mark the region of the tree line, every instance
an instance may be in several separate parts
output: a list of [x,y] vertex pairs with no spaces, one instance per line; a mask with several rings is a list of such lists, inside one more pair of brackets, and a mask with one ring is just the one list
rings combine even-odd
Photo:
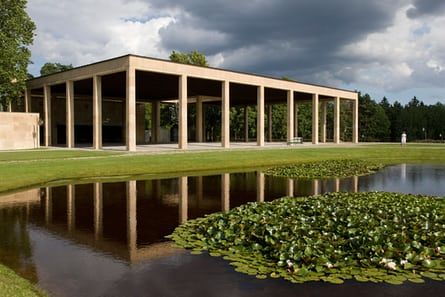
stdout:
[[369,94],[359,94],[359,136],[361,141],[400,141],[401,133],[406,132],[409,141],[443,141],[445,134],[445,104],[438,102],[436,104],[428,105],[414,96],[408,103],[403,105],[396,100],[392,105],[385,96],[378,104],[371,98]]

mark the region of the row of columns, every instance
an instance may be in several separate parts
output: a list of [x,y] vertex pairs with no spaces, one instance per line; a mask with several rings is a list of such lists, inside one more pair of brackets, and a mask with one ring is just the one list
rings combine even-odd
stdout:
[[[125,102],[126,122],[126,148],[130,151],[136,151],[136,70],[131,67],[126,71],[126,98]],[[179,110],[178,148],[186,150],[188,145],[187,138],[188,131],[187,114],[188,97],[187,92],[187,75],[180,75],[178,80],[179,86],[178,98]],[[102,149],[102,91],[101,76],[95,75],[93,79],[93,149]],[[221,99],[222,121],[221,131],[222,141],[222,146],[226,148],[230,147],[230,81],[222,81]],[[74,148],[74,82],[71,80],[66,82],[66,123],[67,147]],[[265,140],[265,95],[264,86],[257,86],[257,146],[264,146]],[[294,90],[287,90],[287,135],[288,141],[297,135],[298,128],[297,117],[298,107],[294,100]],[[51,145],[51,89],[50,85],[44,85],[44,102],[45,146]],[[312,94],[312,143],[319,144],[319,94]],[[202,97],[198,97],[196,101],[197,117],[196,128],[197,142],[203,142],[203,106]],[[157,142],[160,136],[160,102],[153,102],[152,124],[154,141]],[[340,143],[340,97],[334,97],[334,143]],[[353,143],[358,142],[358,103],[353,100]],[[326,142],[326,102],[322,102],[322,118],[321,141]],[[269,127],[268,134],[271,142],[272,134],[272,109],[270,105],[268,114],[269,120]],[[244,113],[245,121],[245,138],[248,139],[248,111],[246,106]],[[28,89],[25,94],[25,110],[30,111],[30,93]]]
[[[326,141],[327,133],[326,135],[327,119],[327,103],[328,102],[324,101],[319,104],[319,98],[318,94],[313,94],[312,99],[312,143],[317,144],[320,142],[324,143]],[[340,106],[341,102],[339,97],[334,97],[334,110],[333,114],[334,118],[333,137],[333,142],[337,144],[340,143]],[[358,143],[358,101],[351,101],[353,107],[352,113],[353,117],[352,121],[353,125],[352,130],[352,139],[353,143]],[[295,118],[288,121],[294,120],[295,122],[294,127],[295,131],[298,131],[297,118],[296,120],[298,109],[296,104],[294,110]],[[320,140],[318,131],[319,127],[319,107],[321,104],[321,123]],[[289,102],[288,107],[289,109]]]
[[[93,94],[92,98],[93,114],[93,149],[102,149],[102,89],[101,76],[93,76]],[[65,82],[66,96],[66,142],[68,148],[74,148],[74,141],[74,81],[69,80]],[[44,143],[46,147],[51,145],[52,134],[51,101],[51,86],[46,84],[43,88],[44,128],[45,134]],[[30,112],[31,102],[30,103],[31,95],[31,90],[26,90],[25,95],[25,112]],[[135,106],[128,105],[132,100],[127,100],[127,110],[128,112],[132,107],[135,112]],[[127,116],[127,120],[135,120],[135,116],[131,119]]]

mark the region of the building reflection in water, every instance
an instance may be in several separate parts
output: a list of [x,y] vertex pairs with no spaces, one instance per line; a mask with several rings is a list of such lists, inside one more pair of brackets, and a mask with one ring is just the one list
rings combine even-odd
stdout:
[[37,270],[32,258],[33,254],[28,228],[28,223],[32,208],[40,206],[41,200],[40,201],[41,193],[40,189],[32,189],[26,191],[4,195],[0,199],[0,263],[12,268],[18,273],[33,282],[37,282]]
[[[299,180],[266,176],[261,171],[245,173],[223,174],[211,176],[183,177],[168,179],[118,182],[69,185],[37,189],[2,197],[0,205],[0,210],[14,208],[33,225],[64,238],[74,243],[90,247],[95,251],[107,254],[130,263],[182,252],[165,239],[178,224],[213,212],[226,211],[250,201],[268,201],[285,196],[300,196],[317,195],[331,191],[358,191],[358,177],[348,179],[312,180]],[[26,236],[26,222],[22,231],[13,236]],[[5,225],[8,221],[2,214],[3,228],[14,228]],[[19,248],[15,251],[9,250],[6,254],[22,254]],[[3,245],[2,251],[9,249]],[[31,252],[31,246],[26,248]]]

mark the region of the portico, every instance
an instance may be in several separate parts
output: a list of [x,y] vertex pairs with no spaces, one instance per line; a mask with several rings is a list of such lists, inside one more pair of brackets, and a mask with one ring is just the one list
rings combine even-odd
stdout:
[[[132,55],[127,55],[116,58],[29,80],[25,94],[25,111],[30,112],[38,112],[43,123],[41,131],[42,146],[63,145],[70,148],[81,145],[90,146],[97,150],[109,145],[122,145],[129,151],[136,151],[139,144],[153,144],[176,142],[179,149],[187,149],[189,142],[206,142],[206,112],[210,106],[217,106],[220,111],[220,139],[222,147],[227,148],[231,147],[230,122],[230,110],[234,107],[244,109],[244,139],[249,142],[249,109],[256,109],[256,144],[261,147],[272,140],[272,111],[278,103],[286,106],[287,141],[298,135],[298,105],[309,101],[312,105],[312,143],[326,142],[327,103],[333,101],[333,143],[340,143],[340,100],[348,100],[352,106],[352,143],[358,143],[358,97],[356,92],[323,86],[315,85],[220,69],[181,64],[168,61]],[[177,117],[177,127],[170,127],[168,133],[161,126],[162,121],[161,106],[170,106]],[[151,128],[147,139],[146,116],[146,103],[151,105]],[[190,110],[194,107],[194,120],[190,121]]]

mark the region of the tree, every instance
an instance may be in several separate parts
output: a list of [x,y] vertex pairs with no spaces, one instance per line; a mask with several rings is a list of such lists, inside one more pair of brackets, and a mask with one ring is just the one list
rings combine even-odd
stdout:
[[51,63],[47,62],[41,67],[40,72],[41,75],[48,75],[54,73],[68,70],[73,68],[72,64],[67,65],[59,63]]
[[185,53],[173,51],[172,52],[169,57],[171,61],[186,64],[188,64],[200,66],[209,66],[205,55],[202,53],[198,51],[195,50],[189,53]]
[[32,44],[34,35],[35,25],[25,10],[27,2],[26,0],[2,0],[0,3],[0,104],[5,109],[8,104],[20,99],[25,86],[25,82],[28,77],[27,68],[30,61],[31,52],[27,47]]
[[388,118],[383,107],[375,102],[370,96],[369,94],[363,94],[359,93],[359,134],[363,140],[368,141],[385,140],[390,134],[390,123]]

